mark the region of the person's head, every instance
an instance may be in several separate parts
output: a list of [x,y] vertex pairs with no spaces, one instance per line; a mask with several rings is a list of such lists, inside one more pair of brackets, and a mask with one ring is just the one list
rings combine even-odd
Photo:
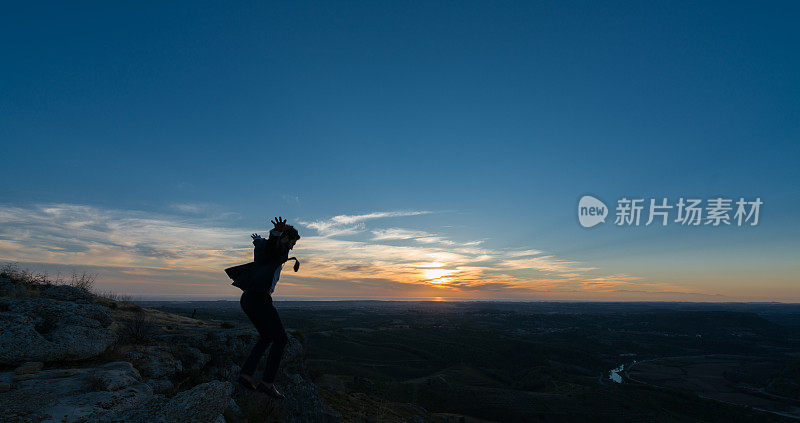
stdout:
[[296,242],[301,238],[297,230],[291,225],[287,225],[281,236],[281,242],[285,245],[291,250],[295,246]]

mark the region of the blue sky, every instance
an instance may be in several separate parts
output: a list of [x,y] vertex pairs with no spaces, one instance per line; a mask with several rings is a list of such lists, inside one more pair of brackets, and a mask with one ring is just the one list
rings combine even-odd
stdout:
[[[579,299],[719,299],[800,301],[798,274],[800,185],[800,58],[799,7],[792,2],[612,3],[586,2],[236,2],[160,2],[67,4],[57,2],[7,6],[0,29],[5,54],[0,69],[0,139],[5,157],[0,185],[0,259],[51,269],[69,265],[97,269],[105,288],[145,295],[235,296],[219,267],[249,260],[249,232],[266,230],[266,218],[280,214],[297,223],[303,238],[297,248],[309,260],[299,274],[284,277],[283,293],[288,296]],[[583,194],[592,194],[613,207],[618,198],[743,197],[765,201],[756,227],[579,227],[574,208]],[[526,251],[536,251],[527,264],[499,264]],[[571,266],[553,270],[553,261]]]

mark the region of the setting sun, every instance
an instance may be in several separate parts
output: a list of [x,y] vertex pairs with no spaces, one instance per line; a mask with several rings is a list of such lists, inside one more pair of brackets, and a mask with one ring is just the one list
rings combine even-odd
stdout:
[[454,272],[454,270],[450,270],[438,268],[434,269],[428,269],[423,271],[423,276],[426,281],[431,283],[440,284],[446,283],[451,281],[451,278],[446,277]]

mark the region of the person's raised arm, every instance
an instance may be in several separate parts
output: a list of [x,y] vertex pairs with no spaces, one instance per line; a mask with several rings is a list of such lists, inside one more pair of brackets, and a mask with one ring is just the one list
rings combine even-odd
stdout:
[[281,217],[277,217],[270,221],[275,226],[270,232],[269,238],[266,241],[266,246],[269,256],[282,261],[280,262],[285,262],[287,258],[288,252],[281,248],[281,242],[282,236],[287,227],[286,220]]
[[277,247],[280,241],[280,239],[286,227],[286,219],[282,220],[281,216],[270,221],[275,227],[270,231],[268,240],[271,246]]
[[269,221],[275,226],[270,232],[270,241],[274,237],[280,238],[280,237],[286,228],[286,220],[279,216]]

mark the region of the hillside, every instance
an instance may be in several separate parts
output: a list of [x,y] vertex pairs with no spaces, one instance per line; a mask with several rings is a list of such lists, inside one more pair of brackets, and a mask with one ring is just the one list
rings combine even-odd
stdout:
[[49,283],[6,274],[13,277],[0,278],[0,421],[19,422],[49,421],[212,422],[279,421],[284,422],[339,421],[338,415],[324,407],[316,387],[307,376],[304,346],[291,334],[277,382],[287,398],[277,402],[263,394],[239,388],[235,381],[242,361],[258,335],[254,329],[233,326],[217,321],[193,319],[94,294],[82,287]]

